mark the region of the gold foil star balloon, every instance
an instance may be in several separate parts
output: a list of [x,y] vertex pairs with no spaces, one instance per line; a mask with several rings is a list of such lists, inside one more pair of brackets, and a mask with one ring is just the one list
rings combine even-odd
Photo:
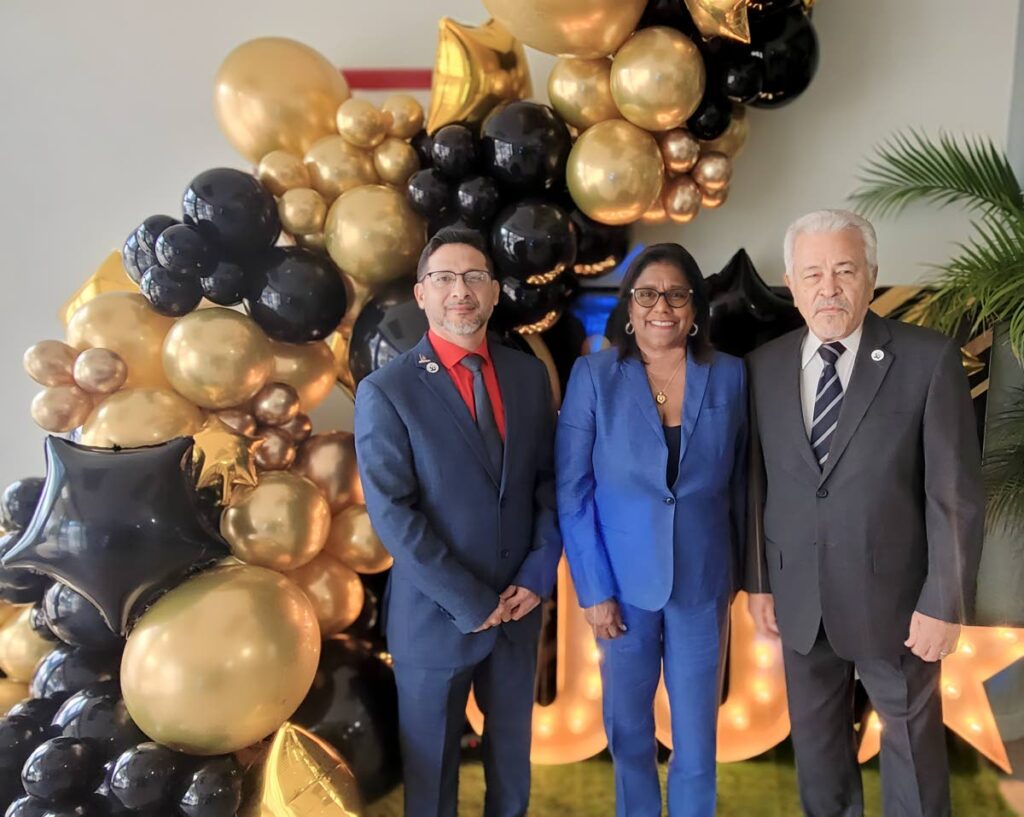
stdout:
[[488,11],[516,37],[530,47],[557,56],[574,56],[584,58],[597,58],[613,54],[635,30],[646,6],[646,0],[483,0]]
[[124,268],[120,252],[112,251],[99,266],[82,284],[70,299],[62,306],[59,316],[65,327],[79,308],[97,296],[109,292],[138,292],[138,287],[129,277]]
[[230,504],[237,487],[253,487],[258,483],[254,455],[260,440],[247,437],[234,431],[216,415],[209,417],[201,430],[195,435],[194,462],[197,488],[213,487],[219,490],[222,504]]
[[748,0],[685,0],[686,5],[700,33],[706,38],[718,36],[732,39],[747,44],[751,41],[747,14]]
[[439,35],[432,82],[430,109],[427,121],[427,130],[432,133],[446,124],[457,122],[476,125],[500,102],[529,97],[532,92],[528,68],[522,45],[499,23],[493,20],[477,27],[462,25],[449,18],[442,18],[439,23]]

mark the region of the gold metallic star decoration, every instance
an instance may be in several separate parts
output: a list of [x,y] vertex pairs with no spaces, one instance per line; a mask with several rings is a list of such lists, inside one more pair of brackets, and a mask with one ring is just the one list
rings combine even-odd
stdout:
[[[1024,629],[1020,628],[966,626],[962,630],[957,650],[942,661],[941,688],[944,723],[992,762],[1009,774],[1011,769],[1006,750],[996,724],[983,683],[987,680],[1024,657]],[[880,744],[880,733],[885,728],[874,711],[869,718],[866,733],[860,747],[858,758],[863,763],[878,753]]]
[[214,414],[206,422],[201,430],[194,435],[195,445],[193,457],[197,488],[215,487],[222,493],[221,504],[229,504],[237,487],[253,487],[258,483],[254,454],[261,441],[236,433]]
[[687,7],[696,26],[703,37],[708,38],[717,36],[724,37],[747,44],[750,44],[750,32],[747,12],[748,0],[685,0]]
[[92,274],[86,280],[60,310],[58,317],[66,327],[75,312],[86,303],[99,295],[110,292],[138,292],[138,288],[125,271],[120,252],[112,251]]

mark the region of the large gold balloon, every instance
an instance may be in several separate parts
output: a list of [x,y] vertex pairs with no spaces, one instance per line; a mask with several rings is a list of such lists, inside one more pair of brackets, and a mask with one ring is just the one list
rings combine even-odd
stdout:
[[180,319],[168,334],[163,349],[163,363],[168,379],[178,392],[193,402],[205,408],[217,409],[235,406],[253,397],[267,381],[273,369],[270,342],[252,319],[241,313],[222,307],[214,307],[193,312]]
[[278,211],[281,224],[286,231],[294,235],[305,235],[322,231],[327,211],[327,205],[323,197],[314,189],[304,187],[287,190],[278,201]]
[[359,616],[364,604],[365,596],[363,585],[356,572],[323,551],[308,563],[286,574],[308,597],[316,613],[322,637],[340,632],[351,625]]
[[83,424],[88,417],[93,406],[91,399],[86,392],[74,385],[50,386],[36,394],[32,402],[30,411],[33,419],[41,428],[52,433],[66,433]]
[[175,321],[154,311],[140,293],[111,292],[99,295],[85,303],[72,317],[68,325],[66,337],[68,344],[79,350],[95,347],[105,348],[119,355],[127,366],[127,378],[124,385],[128,388],[147,387],[167,387],[168,383],[162,363],[162,352],[164,340]]
[[592,59],[562,58],[557,61],[551,71],[548,81],[548,95],[554,110],[569,124],[582,131],[599,122],[619,118],[620,114],[611,95],[610,82],[611,61],[605,58]]
[[686,7],[702,36],[706,38],[723,37],[750,44],[750,32],[747,12],[748,0],[685,0]]
[[323,549],[330,526],[330,508],[325,498],[314,484],[301,476],[287,472],[271,472],[262,475],[256,487],[240,491],[231,505],[221,515],[221,533],[230,545],[234,555],[247,563],[279,570],[292,570],[310,561]]
[[203,413],[192,403],[170,389],[141,388],[122,390],[108,397],[93,410],[84,424],[81,437],[82,444],[100,447],[137,447],[158,444],[177,437],[195,434],[203,425]]
[[605,56],[615,52],[635,29],[646,6],[646,0],[483,0],[488,11],[522,42],[538,50],[554,55],[593,58]]
[[412,272],[426,240],[424,223],[411,209],[404,195],[390,188],[379,185],[365,185],[351,190],[339,197],[330,208],[325,227],[326,247],[332,259],[351,279],[370,286],[377,286]]
[[67,344],[57,340],[44,340],[35,344],[25,351],[23,358],[23,367],[32,379],[41,385],[46,386],[73,385],[73,367],[78,351]]
[[301,156],[317,139],[334,131],[336,108],[350,96],[349,88],[340,71],[318,52],[296,41],[278,37],[266,37],[247,41],[232,51],[220,66],[215,81],[215,110],[220,127],[233,147],[254,164],[271,151],[280,149]]
[[668,181],[662,196],[666,214],[674,222],[683,224],[692,221],[699,211],[702,203],[702,192],[699,186],[687,174]]
[[679,127],[695,112],[703,96],[705,87],[705,69],[701,53],[689,38],[674,29],[657,26],[641,30],[620,49],[613,61],[610,78],[611,95],[623,117],[642,128],[653,131],[662,131]]
[[13,706],[30,697],[29,689],[27,683],[19,682],[8,679],[0,679],[0,717],[5,716]]
[[301,411],[308,412],[324,401],[333,387],[336,375],[337,365],[329,346],[324,341],[302,344],[291,344],[272,341],[271,346],[273,361],[272,381],[288,384],[295,389],[299,396]]
[[495,106],[504,101],[529,97],[532,93],[527,61],[521,44],[499,23],[493,20],[477,27],[462,25],[449,18],[441,18],[434,67],[427,129],[431,134],[448,123],[461,122],[471,125],[478,124]]
[[361,505],[352,505],[337,513],[332,520],[330,531],[324,550],[358,573],[369,574],[378,573],[388,569],[393,563],[393,558],[384,547],[371,525],[366,508]]
[[387,183],[401,186],[406,184],[410,176],[419,169],[420,165],[419,157],[414,148],[405,140],[394,137],[389,137],[376,147],[373,154],[373,158],[375,169],[381,180]]
[[735,158],[741,151],[749,135],[749,121],[746,111],[746,106],[735,103],[732,107],[732,116],[725,132],[715,139],[701,142],[702,150],[706,152],[717,152]]
[[361,185],[372,184],[379,181],[373,162],[372,155],[367,151],[353,145],[339,135],[331,135],[318,140],[305,154],[304,161],[309,173],[312,187],[330,203],[345,192]]
[[372,149],[381,143],[387,135],[390,122],[386,115],[379,109],[366,99],[350,98],[341,104],[337,110],[336,121],[338,133],[354,146],[365,149]]
[[205,756],[239,751],[272,733],[293,713],[308,692],[316,672],[321,640],[315,614],[305,594],[282,574],[249,565],[218,566],[172,589],[142,616],[129,636],[121,664],[122,693],[131,717],[148,737],[178,751]]
[[138,285],[130,278],[125,270],[121,253],[116,250],[109,254],[95,271],[87,278],[64,304],[58,314],[62,324],[66,327],[75,313],[87,303],[102,294],[118,292],[138,293]]
[[583,133],[572,148],[567,165],[567,182],[572,198],[580,209],[592,219],[606,224],[623,225],[638,220],[658,198],[663,180],[663,164],[658,144],[649,133],[623,120],[613,120],[597,124]]
[[354,436],[347,432],[335,431],[312,436],[301,446],[294,468],[295,472],[306,477],[319,487],[327,499],[332,513],[336,513],[351,504],[363,502],[362,490],[357,467]]
[[690,171],[701,156],[701,143],[687,131],[683,129],[674,129],[658,135],[658,140],[667,173],[685,173]]
[[120,356],[108,349],[92,348],[81,352],[76,358],[73,368],[74,381],[78,387],[92,394],[110,394],[121,388],[127,379],[127,366]]
[[6,622],[0,630],[0,668],[11,681],[23,683],[30,681],[40,661],[54,648],[55,644],[45,639],[33,630],[31,624],[32,610],[30,606],[22,609],[18,615]]
[[408,139],[414,136],[423,128],[424,118],[423,108],[415,98],[407,94],[391,94],[381,105],[381,110],[391,117],[391,124],[388,131],[390,136],[402,139]]
[[262,157],[257,168],[256,174],[260,182],[275,196],[282,196],[286,191],[298,188],[305,188],[310,186],[310,180],[308,171],[300,157],[282,150],[274,150]]

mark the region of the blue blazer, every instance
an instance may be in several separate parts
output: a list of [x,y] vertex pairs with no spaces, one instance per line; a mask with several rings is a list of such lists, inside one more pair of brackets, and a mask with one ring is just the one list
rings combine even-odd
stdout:
[[418,345],[361,381],[356,394],[355,441],[365,501],[374,529],[395,560],[383,604],[388,648],[396,660],[427,667],[469,666],[486,658],[501,631],[514,640],[538,637],[541,611],[539,607],[521,620],[473,634],[498,605],[499,593],[511,584],[525,586],[544,598],[552,592],[561,551],[554,497],[553,448],[554,415],[546,367],[537,359],[492,342],[489,346],[505,409],[506,435],[502,472],[495,470],[469,410],[425,335]]
[[706,365],[687,357],[678,477],[672,487],[666,485],[668,447],[642,362],[632,356],[621,361],[615,348],[578,359],[572,371],[557,427],[556,452],[557,502],[563,540],[580,604],[585,608],[612,597],[643,610],[661,610],[671,597],[687,605],[707,602],[737,589],[745,521],[747,450],[747,406],[745,369],[742,360],[717,352]]

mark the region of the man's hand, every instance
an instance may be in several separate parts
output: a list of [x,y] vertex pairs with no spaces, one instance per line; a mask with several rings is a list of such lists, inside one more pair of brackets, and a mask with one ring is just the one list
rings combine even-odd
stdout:
[[757,633],[764,637],[776,639],[780,637],[775,612],[774,599],[772,593],[749,593],[748,598],[748,609],[753,618]]
[[509,620],[508,617],[507,605],[503,597],[499,597],[498,605],[495,609],[480,626],[473,631],[473,633],[479,633],[498,625],[505,621]]
[[959,624],[945,622],[916,611],[912,614],[909,631],[909,636],[905,643],[915,655],[927,662],[934,662],[942,659],[956,650],[961,628]]
[[619,605],[613,597],[583,610],[584,616],[593,629],[594,634],[597,638],[614,639],[626,632],[627,628],[622,620]]
[[501,595],[501,600],[506,605],[505,614],[502,618],[502,622],[513,621],[518,621],[532,611],[541,601],[540,597],[530,589],[522,586],[510,585]]

